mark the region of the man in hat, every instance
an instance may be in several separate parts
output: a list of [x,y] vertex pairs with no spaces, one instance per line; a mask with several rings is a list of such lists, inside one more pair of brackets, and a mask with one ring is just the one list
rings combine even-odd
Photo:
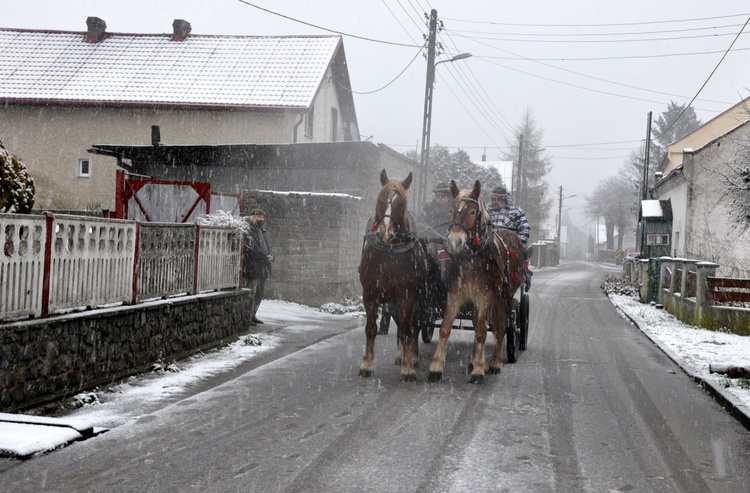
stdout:
[[271,264],[275,261],[276,254],[270,236],[265,228],[265,212],[259,208],[251,209],[245,240],[243,256],[243,277],[246,286],[252,290],[254,299],[252,320],[251,325],[264,324],[256,316],[258,308],[263,298],[266,280],[271,274]]
[[[531,228],[524,211],[520,207],[509,202],[509,195],[507,190],[504,186],[500,186],[492,190],[491,197],[491,202],[488,208],[491,222],[494,227],[508,229],[516,233],[525,249],[531,233]],[[526,268],[525,272],[526,290],[530,290],[532,272]],[[525,251],[525,258],[528,256]]]
[[445,182],[439,182],[432,192],[434,197],[432,201],[425,204],[418,218],[420,233],[421,236],[432,237],[442,237],[445,235],[450,215],[450,209],[452,198],[450,188]]

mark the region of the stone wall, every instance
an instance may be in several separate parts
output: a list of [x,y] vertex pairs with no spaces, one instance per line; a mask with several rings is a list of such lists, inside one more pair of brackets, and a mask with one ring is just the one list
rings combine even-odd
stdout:
[[164,300],[133,306],[125,306],[0,325],[0,411],[11,412],[63,398],[148,370],[157,360],[170,361],[183,358],[200,351],[236,340],[237,336],[248,331],[252,302],[248,290],[233,290]]
[[370,211],[370,204],[365,204],[363,199],[349,195],[297,192],[280,192],[252,191],[245,194],[244,210],[249,211],[255,207],[261,207],[266,213],[266,223],[277,254],[271,278],[266,287],[266,298],[287,300],[311,306],[319,306],[328,302],[339,302],[362,294],[358,278],[358,270],[363,238]]

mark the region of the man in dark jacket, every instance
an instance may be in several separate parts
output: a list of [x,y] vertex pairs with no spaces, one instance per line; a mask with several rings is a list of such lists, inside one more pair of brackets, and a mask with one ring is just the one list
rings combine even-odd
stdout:
[[433,201],[425,204],[417,219],[418,223],[419,235],[430,238],[436,238],[444,236],[446,234],[450,216],[450,210],[452,199],[450,188],[446,183],[442,182],[437,184],[433,192],[434,197]]
[[243,260],[243,277],[245,281],[245,286],[252,290],[254,298],[253,308],[252,325],[263,324],[256,316],[258,308],[263,298],[266,280],[271,274],[271,265],[274,261],[276,254],[270,236],[264,227],[265,221],[265,213],[262,209],[256,208],[251,211],[244,247]]

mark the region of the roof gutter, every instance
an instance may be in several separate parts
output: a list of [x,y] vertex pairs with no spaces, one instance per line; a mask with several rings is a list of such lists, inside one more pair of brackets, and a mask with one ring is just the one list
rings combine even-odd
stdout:
[[299,116],[299,121],[294,125],[293,130],[292,143],[297,143],[298,141],[297,134],[298,136],[298,128],[302,123],[304,119],[304,113],[300,113]]

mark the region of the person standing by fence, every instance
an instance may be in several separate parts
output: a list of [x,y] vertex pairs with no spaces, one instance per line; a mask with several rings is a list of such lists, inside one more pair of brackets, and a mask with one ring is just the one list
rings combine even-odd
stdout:
[[243,277],[246,286],[252,290],[254,299],[253,308],[252,325],[263,324],[256,316],[259,306],[263,298],[266,281],[271,275],[271,266],[275,259],[276,255],[270,236],[265,228],[265,213],[262,209],[256,208],[251,211],[243,254]]

